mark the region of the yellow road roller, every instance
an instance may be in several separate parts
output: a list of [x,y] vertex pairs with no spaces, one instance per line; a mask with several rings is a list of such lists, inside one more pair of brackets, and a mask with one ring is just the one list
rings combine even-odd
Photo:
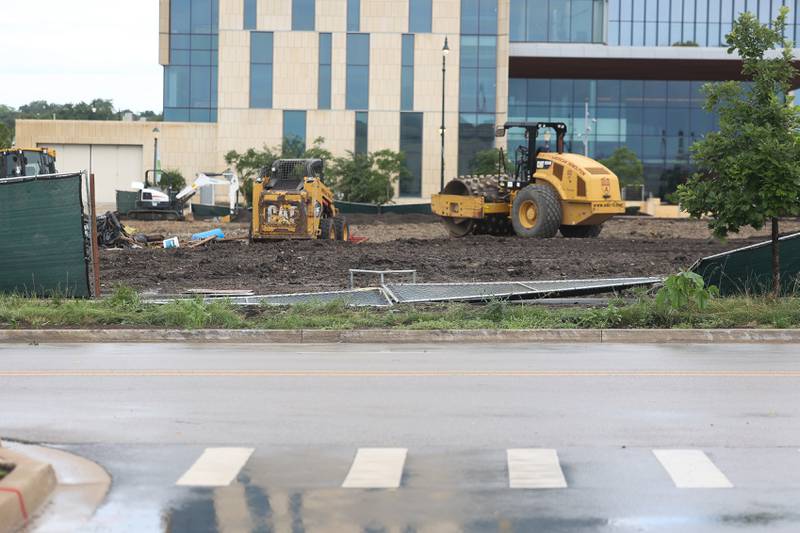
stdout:
[[[450,235],[456,237],[478,234],[505,235],[515,234],[521,237],[552,238],[559,233],[568,238],[596,238],[601,232],[603,223],[614,216],[626,212],[617,176],[601,163],[581,155],[564,152],[564,142],[567,131],[566,124],[558,122],[543,122],[533,123],[511,122],[495,130],[498,137],[504,137],[508,129],[524,128],[527,143],[516,148],[513,173],[506,168],[505,159],[501,152],[497,175],[462,176],[449,182],[440,193],[432,196],[432,211],[441,217]],[[556,152],[548,151],[550,129],[556,133]],[[536,148],[539,131],[546,130],[544,148]]]

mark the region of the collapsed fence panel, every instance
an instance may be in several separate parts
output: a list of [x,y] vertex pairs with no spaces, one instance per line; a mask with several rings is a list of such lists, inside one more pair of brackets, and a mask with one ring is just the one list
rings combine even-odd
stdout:
[[507,282],[457,283],[387,284],[383,287],[392,299],[399,303],[412,303],[450,301],[474,302],[496,299],[522,300],[557,296],[560,297],[615,292],[635,287],[652,285],[661,282],[661,278],[649,277],[647,278],[626,278],[578,280]]
[[[771,240],[761,243],[702,258],[690,269],[703,277],[707,286],[713,285],[719,288],[721,295],[728,296],[739,294],[765,294],[772,291],[772,247]],[[781,270],[781,287],[784,294],[793,294],[797,292],[800,281],[800,232],[780,238],[779,246]]]
[[0,292],[43,296],[60,295],[72,297],[90,297],[90,239],[86,230],[82,195],[83,173],[0,179]]
[[[205,297],[203,302],[226,301],[234,305],[252,306],[259,305],[272,305],[323,304],[336,302],[355,307],[387,307],[393,304],[379,287],[344,291],[335,291],[312,293],[303,293],[272,295],[241,296],[227,297]],[[171,298],[156,298],[148,301],[152,303],[165,303],[179,299],[185,300],[185,297]]]

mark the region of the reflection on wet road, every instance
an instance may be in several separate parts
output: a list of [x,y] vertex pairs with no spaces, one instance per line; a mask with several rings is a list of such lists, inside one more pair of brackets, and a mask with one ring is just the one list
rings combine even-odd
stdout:
[[[567,448],[558,450],[558,467],[565,485],[560,488],[511,488],[512,455],[504,451],[409,449],[399,489],[358,489],[342,487],[358,455],[356,450],[256,450],[231,484],[216,488],[179,486],[175,484],[205,451],[195,446],[129,447],[122,449],[97,445],[69,446],[70,450],[105,464],[113,474],[118,486],[89,526],[88,531],[167,531],[172,533],[235,532],[447,532],[542,531],[568,532],[689,531],[799,531],[800,513],[795,505],[800,495],[800,452],[796,449],[711,448],[698,453],[729,480],[733,488],[680,488],[653,450],[641,448]],[[552,465],[536,469],[529,465],[526,474],[528,481],[553,477]]]

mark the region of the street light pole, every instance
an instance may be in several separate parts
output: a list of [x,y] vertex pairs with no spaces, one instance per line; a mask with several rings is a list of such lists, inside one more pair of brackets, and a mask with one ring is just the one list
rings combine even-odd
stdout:
[[446,130],[445,123],[445,103],[446,81],[446,58],[449,52],[448,39],[446,36],[442,52],[443,57],[442,70],[442,96],[441,125],[440,129],[441,141],[441,154],[440,177],[440,191],[444,189],[445,175],[445,134]]
[[[158,138],[160,131],[159,127],[155,127],[152,131],[154,135],[154,144],[153,165],[154,185],[156,185],[159,180],[159,176],[157,175],[158,167]],[[147,174],[146,172],[145,181],[145,186],[149,186],[147,182]]]

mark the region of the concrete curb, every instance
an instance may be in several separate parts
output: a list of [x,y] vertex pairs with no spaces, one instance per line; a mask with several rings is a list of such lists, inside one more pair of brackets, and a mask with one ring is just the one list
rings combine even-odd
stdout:
[[49,498],[56,486],[56,478],[55,473],[51,465],[30,458],[25,455],[0,447],[0,461],[15,464],[14,468],[10,474],[0,481],[0,533],[15,531],[28,522],[35,513]]
[[283,344],[344,343],[443,343],[466,342],[505,343],[796,343],[800,344],[800,329],[729,329],[707,330],[672,329],[666,330],[641,329],[619,330],[580,329],[488,330],[410,330],[388,329],[344,330],[175,330],[131,329],[127,330],[0,330],[0,343],[101,343],[105,342],[128,343],[255,343],[262,344],[279,343]]

